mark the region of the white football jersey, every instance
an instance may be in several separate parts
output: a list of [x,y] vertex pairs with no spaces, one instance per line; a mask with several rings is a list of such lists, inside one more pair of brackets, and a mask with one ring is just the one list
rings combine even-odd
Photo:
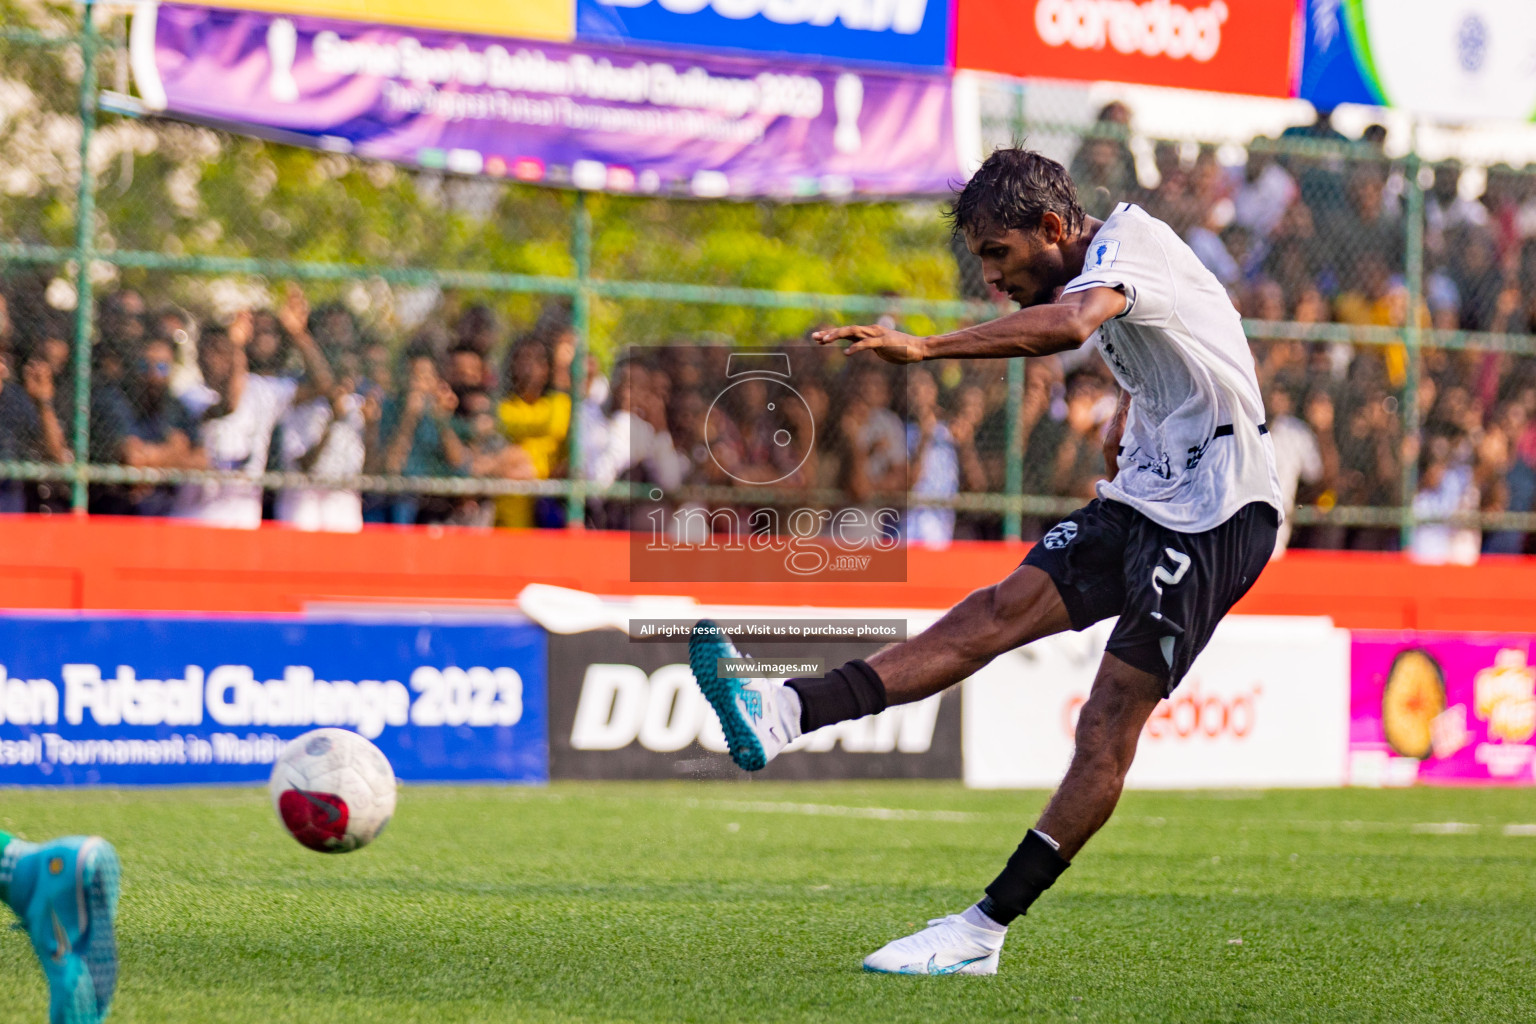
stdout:
[[[291,404],[297,389],[297,381],[248,373],[239,405],[224,416],[199,422],[197,440],[206,453],[209,469],[236,470],[255,478],[265,472],[274,427]],[[183,483],[179,488],[173,514],[178,517],[196,519],[206,525],[252,529],[258,528],[262,520],[262,489],[259,483],[228,480]],[[204,385],[182,399],[195,421],[220,399],[217,393]]]
[[1272,444],[1264,426],[1265,414],[1252,356],[1239,317],[1224,287],[1169,226],[1132,204],[1119,203],[1089,244],[1082,273],[1065,287],[1064,294],[1101,286],[1119,289],[1128,299],[1125,312],[1105,323],[1093,337],[1120,386],[1132,396],[1115,479],[1098,484],[1098,496],[1133,506],[1153,521],[1179,532],[1196,533],[1214,529],[1247,504],[1264,501],[1284,516]]

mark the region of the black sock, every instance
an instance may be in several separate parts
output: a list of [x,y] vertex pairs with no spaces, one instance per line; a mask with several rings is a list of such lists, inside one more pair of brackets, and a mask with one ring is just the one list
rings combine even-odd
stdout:
[[887,699],[884,685],[875,670],[862,660],[854,660],[817,678],[796,678],[787,680],[785,684],[795,689],[801,699],[801,729],[805,734],[829,724],[879,713],[887,707]]
[[1025,913],[1029,907],[1070,865],[1049,842],[1033,829],[1028,832],[999,875],[985,890],[986,894],[977,907],[988,917],[1004,927]]

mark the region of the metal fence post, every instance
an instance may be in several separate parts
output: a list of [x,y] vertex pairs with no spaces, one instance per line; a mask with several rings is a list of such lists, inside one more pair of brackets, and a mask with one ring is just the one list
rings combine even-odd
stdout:
[[581,410],[585,380],[591,318],[591,291],[590,287],[592,235],[591,215],[585,191],[576,191],[572,218],[572,250],[578,287],[573,295],[572,325],[575,336],[574,356],[571,371],[571,416],[568,434],[568,460],[567,529],[584,529],[585,505],[581,441]]
[[1406,354],[1404,394],[1402,451],[1416,453],[1414,458],[1405,460],[1402,470],[1402,519],[1400,531],[1400,546],[1406,550],[1410,545],[1415,522],[1413,506],[1418,484],[1418,451],[1421,430],[1419,396],[1422,331],[1419,322],[1419,312],[1423,294],[1424,244],[1424,196],[1419,178],[1420,160],[1417,148],[1417,121],[1410,123],[1409,151],[1406,162],[1406,219],[1405,272],[1408,306],[1404,335]]
[[[1022,468],[1023,452],[1021,415],[1025,375],[1024,358],[1013,358],[1007,362],[1007,393],[1005,409],[1005,469],[1004,492],[1009,499],[1017,499],[1022,493]],[[1022,146],[1027,126],[1025,86],[1022,82],[1017,84],[1017,101],[1015,106],[1012,144]],[[1015,541],[1021,538],[1022,524],[1019,506],[1015,502],[1004,515],[1003,532],[1006,540]]]
[[[1016,499],[1022,495],[1022,477],[1023,443],[1021,419],[1025,374],[1024,358],[1009,359],[1007,366],[1006,428],[1005,439],[1006,449],[1004,490],[1007,498]],[[1019,505],[1015,501],[1004,515],[1004,538],[1014,542],[1022,537],[1022,519]]]
[[76,230],[73,256],[77,266],[76,283],[77,301],[74,323],[75,360],[72,486],[71,508],[77,515],[86,513],[88,495],[86,466],[90,459],[91,336],[94,304],[90,275],[94,254],[94,179],[89,164],[89,153],[96,120],[97,98],[96,58],[98,42],[94,20],[94,0],[86,0],[83,9],[83,23],[80,40],[83,69],[79,89],[79,113],[81,125],[80,154],[80,173],[77,191]]

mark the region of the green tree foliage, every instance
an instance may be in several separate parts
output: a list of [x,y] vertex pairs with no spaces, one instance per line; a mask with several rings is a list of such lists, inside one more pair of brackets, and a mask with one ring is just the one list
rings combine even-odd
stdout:
[[60,5],[35,5],[24,0],[0,0],[0,242],[58,245],[70,245],[75,230],[74,197],[79,165],[78,87],[81,65],[79,49],[73,46],[49,45],[42,39],[64,37],[73,32],[79,20]]

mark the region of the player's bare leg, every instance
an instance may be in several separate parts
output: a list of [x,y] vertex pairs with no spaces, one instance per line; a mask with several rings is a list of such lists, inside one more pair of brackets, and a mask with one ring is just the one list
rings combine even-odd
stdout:
[[[730,642],[702,622],[690,647],[692,670],[720,718],[734,760],[749,771],[762,767],[800,734],[822,726],[879,712],[889,705],[922,700],[974,674],[1000,653],[1070,628],[1070,619],[1054,580],[1041,569],[1026,564],[999,583],[972,593],[921,635],[816,678],[780,682],[723,678],[716,670],[718,659],[737,655]],[[891,943],[864,959],[865,970],[890,973],[995,974],[1008,925],[1065,871],[1070,859],[1112,813],[1134,754],[1139,732],[1166,689],[1162,679],[1107,654],[1078,722],[1077,751],[1067,775],[1036,828],[1029,832],[981,901],[964,912],[932,921],[927,929]]]
[[1058,842],[1061,857],[1070,860],[1113,814],[1144,725],[1164,695],[1165,681],[1106,653],[1087,701],[1081,708],[1075,734],[1075,750],[1067,773],[1035,827]]
[[888,944],[865,959],[865,969],[881,973],[958,974],[995,974],[1008,925],[1052,885],[1080,849],[1113,813],[1134,756],[1141,729],[1165,692],[1164,680],[1106,654],[1077,722],[1075,751],[1069,770],[1034,829],[1028,833],[999,876],[986,889],[986,897],[963,913],[933,920],[927,929]]
[[997,584],[974,591],[925,631],[906,642],[887,647],[867,660],[884,685],[887,704],[894,705],[921,700],[966,679],[1003,652],[1071,628],[1068,613],[1049,574],[1033,566],[1021,566]]
[[780,682],[766,679],[734,678],[718,671],[719,660],[740,655],[713,623],[699,622],[690,641],[690,665],[701,689],[719,717],[732,758],[744,770],[758,770],[801,735],[830,724],[880,712],[890,705],[919,701],[962,681],[1005,651],[1070,628],[1069,615],[1049,574],[1033,566],[1021,566],[999,583],[975,591],[917,637],[882,650],[866,661],[853,661],[818,678],[801,678]]

